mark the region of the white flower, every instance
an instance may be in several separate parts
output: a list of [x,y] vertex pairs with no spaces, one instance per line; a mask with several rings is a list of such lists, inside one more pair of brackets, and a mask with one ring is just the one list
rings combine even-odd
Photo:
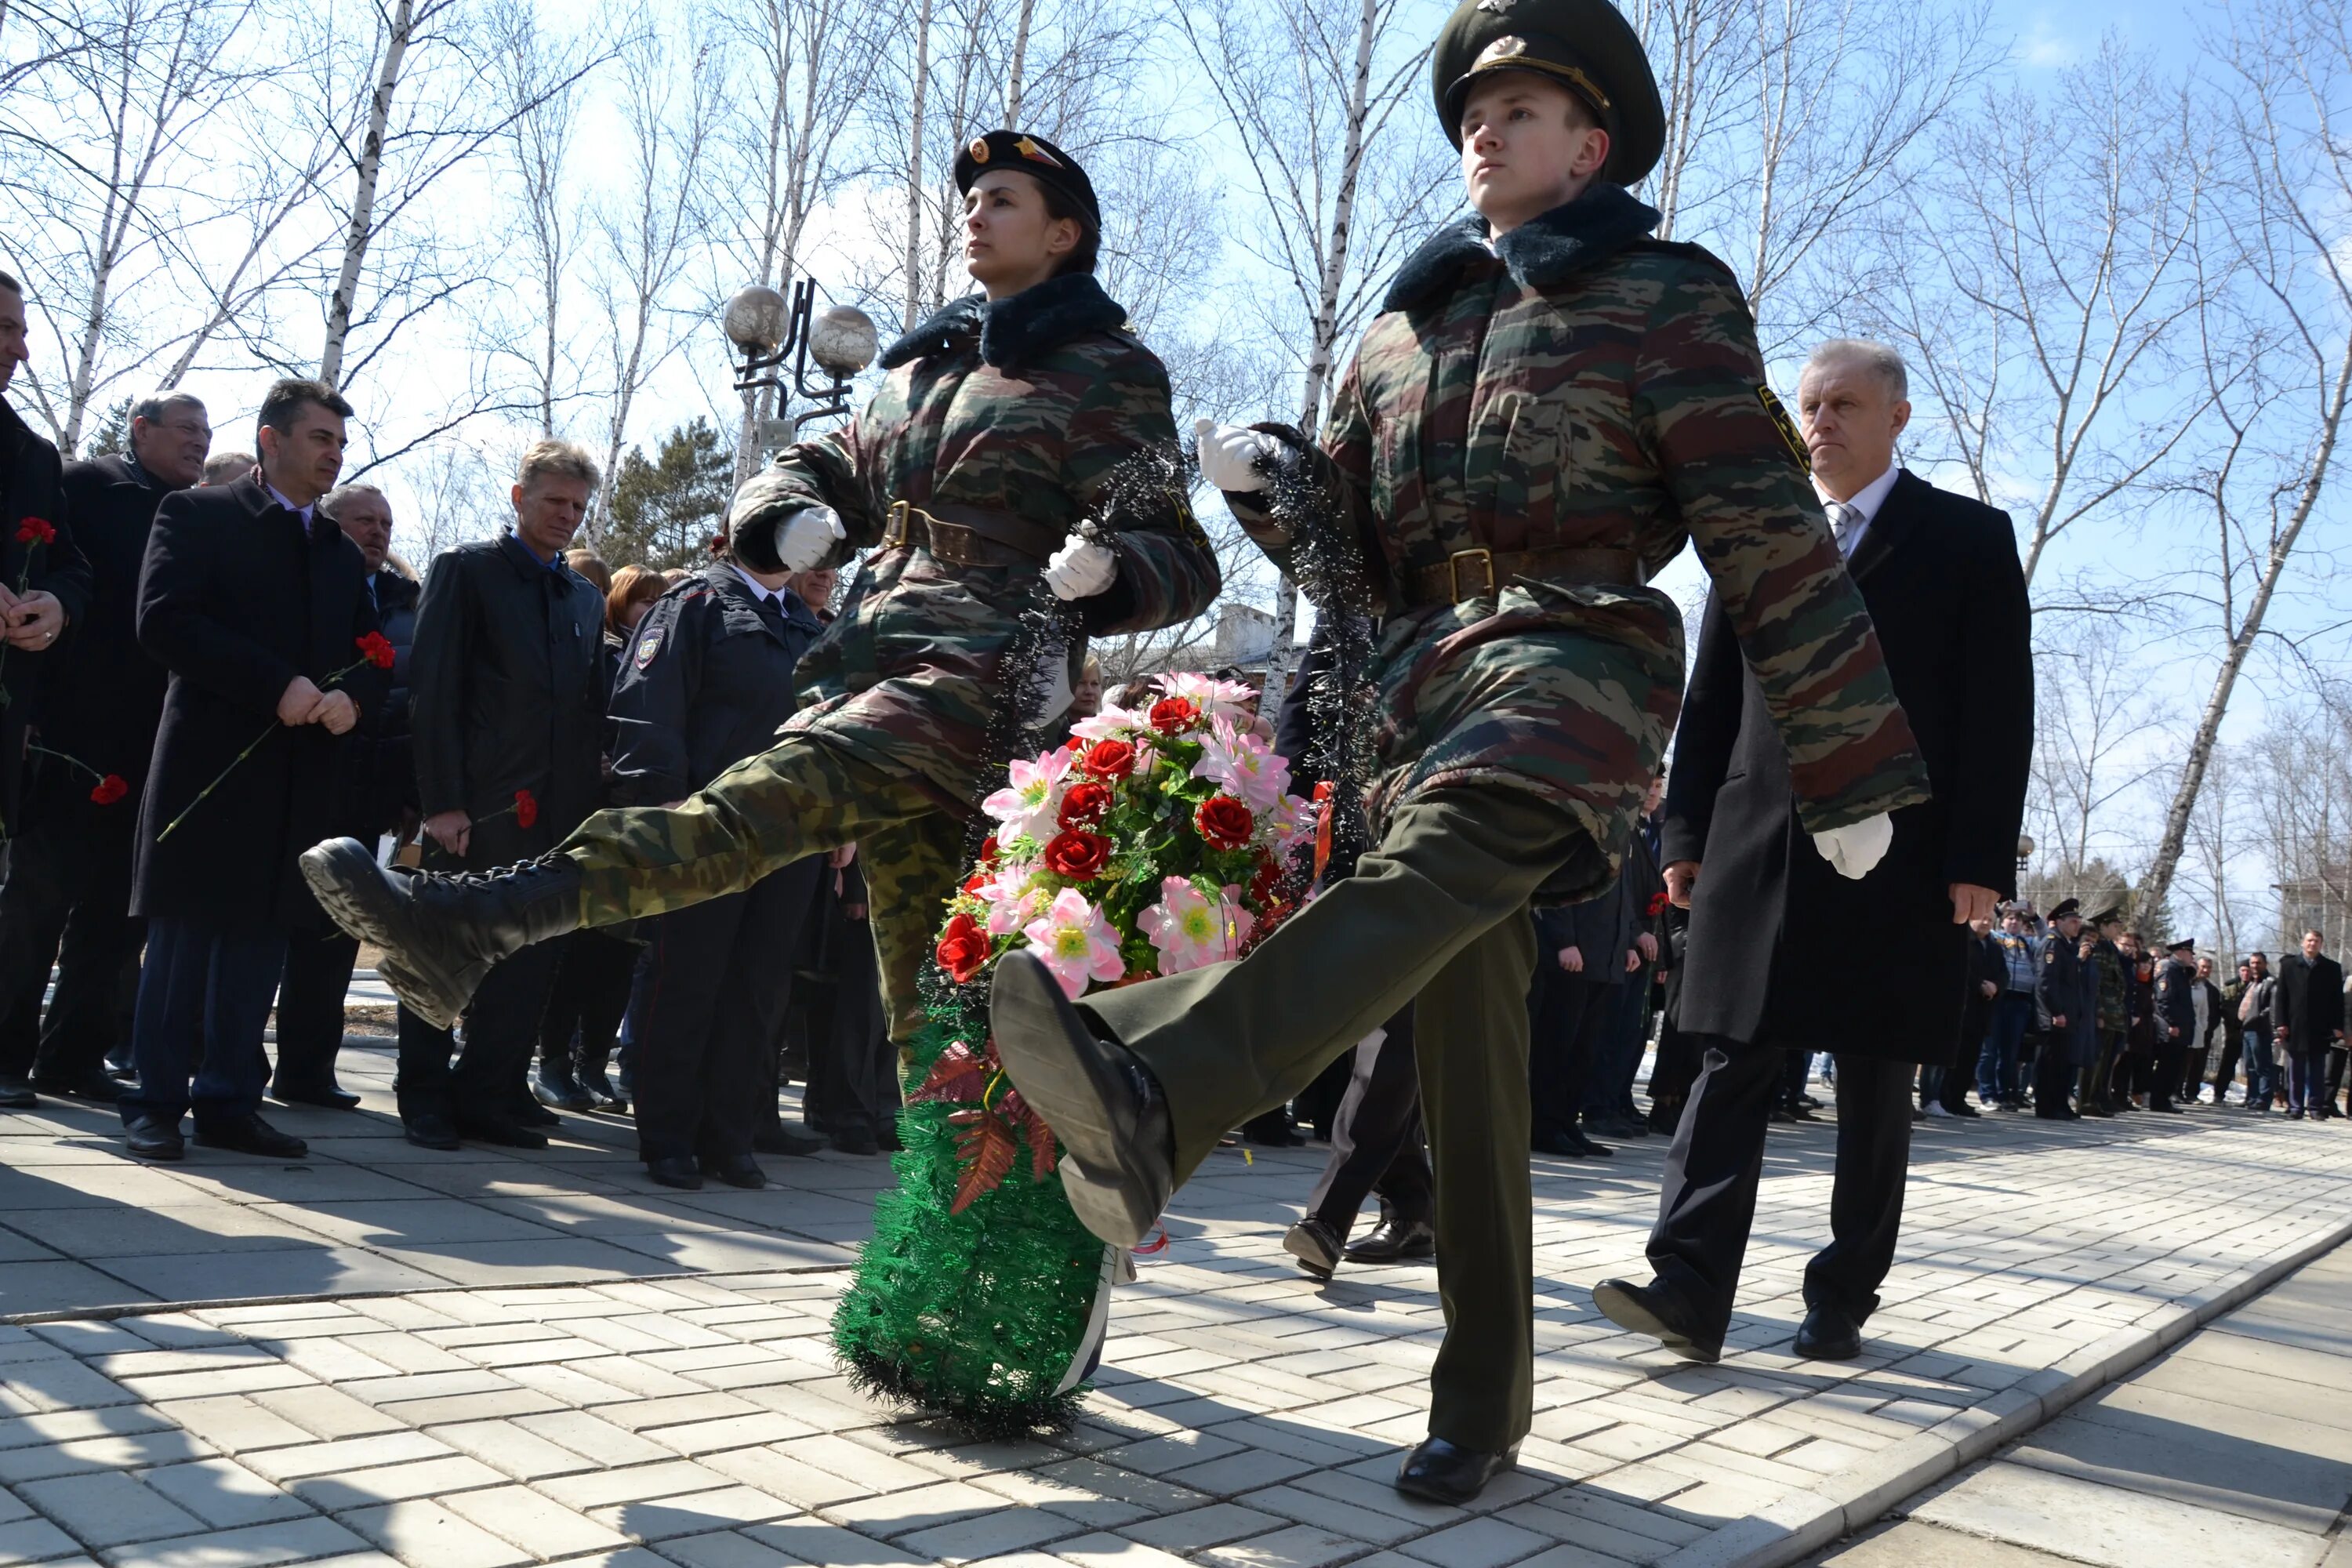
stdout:
[[1202,754],[1191,772],[1193,777],[1209,779],[1243,802],[1254,813],[1266,813],[1283,798],[1289,781],[1287,763],[1260,739],[1223,716],[1213,722],[1212,734],[1202,742]]
[[1222,680],[1200,673],[1178,672],[1157,677],[1152,685],[1165,696],[1183,698],[1192,702],[1205,716],[1249,719],[1257,694],[1247,683]]
[[1070,729],[1074,736],[1090,742],[1106,739],[1129,738],[1127,731],[1149,730],[1148,715],[1105,703],[1097,714],[1078,720]]
[[1161,901],[1139,912],[1137,928],[1150,939],[1160,955],[1160,973],[1171,975],[1237,957],[1252,929],[1255,918],[1242,906],[1240,888],[1227,886],[1221,899],[1212,901],[1188,879],[1171,876],[1163,879]]
[[1067,751],[1057,748],[1031,762],[1015,760],[1009,765],[1009,786],[993,793],[982,802],[982,812],[1003,825],[998,837],[1004,842],[1025,836],[1043,843],[1057,831],[1056,820],[1065,780],[1075,760]]
[[1108,983],[1120,979],[1125,972],[1117,931],[1104,915],[1074,889],[1064,889],[1043,915],[1023,931],[1035,953],[1056,978],[1070,999],[1075,1001],[1087,987],[1088,979]]

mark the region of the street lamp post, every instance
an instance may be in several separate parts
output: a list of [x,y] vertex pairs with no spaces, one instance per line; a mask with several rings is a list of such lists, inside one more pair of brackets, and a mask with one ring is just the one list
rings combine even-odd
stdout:
[[[794,283],[790,302],[776,289],[757,283],[740,289],[729,301],[722,318],[723,331],[740,355],[733,385],[746,395],[746,423],[737,461],[738,484],[795,438],[803,420],[836,416],[848,413],[851,380],[872,362],[879,343],[874,321],[855,307],[836,306],[815,311],[814,279]],[[756,416],[757,396],[767,390],[775,393],[774,416],[763,419]],[[809,361],[830,380],[811,384]],[[796,411],[790,406],[793,395],[807,401]]]

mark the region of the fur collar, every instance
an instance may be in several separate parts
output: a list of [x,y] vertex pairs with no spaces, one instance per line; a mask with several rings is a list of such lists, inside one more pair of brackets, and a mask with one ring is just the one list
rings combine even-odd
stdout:
[[[1554,209],[1503,236],[1493,249],[1517,283],[1530,289],[1559,283],[1576,272],[1595,265],[1648,234],[1661,219],[1660,213],[1614,184],[1596,184],[1577,199]],[[1474,214],[1439,230],[1407,260],[1390,287],[1382,308],[1391,312],[1423,303],[1452,281],[1470,258],[1487,254],[1485,219]]]
[[887,371],[920,357],[950,351],[977,334],[982,361],[1001,370],[1019,365],[1076,338],[1124,326],[1127,317],[1124,309],[1108,297],[1091,274],[1066,272],[1003,300],[991,302],[981,293],[951,301],[891,346],[879,362]]

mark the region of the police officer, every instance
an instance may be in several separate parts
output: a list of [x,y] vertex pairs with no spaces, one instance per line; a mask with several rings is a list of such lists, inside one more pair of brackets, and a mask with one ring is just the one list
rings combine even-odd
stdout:
[[[764,1093],[772,1106],[774,1080],[762,1070],[790,997],[793,953],[826,861],[813,856],[770,873],[748,889],[662,914],[639,928],[650,940],[641,1009],[635,1020],[635,1106],[641,1156],[656,1183],[691,1190],[709,1175],[746,1189],[766,1184],[752,1152]],[[756,569],[729,547],[719,559],[667,590],[633,630],[625,646],[611,706],[615,732],[612,785],[614,805],[661,806],[683,800],[735,763],[765,750],[794,708],[794,667],[824,628],[779,571]],[[823,1146],[823,1140],[785,1130],[779,1152],[804,1155]]]
[[2068,1106],[2067,1092],[2076,1075],[2096,1062],[2097,977],[2081,955],[2082,916],[2078,900],[2070,898],[2053,908],[2049,933],[2043,942],[2042,972],[2036,993],[2037,1020],[2044,1037],[2033,1068],[2034,1113],[2041,1120],[2080,1120],[2082,1112]]

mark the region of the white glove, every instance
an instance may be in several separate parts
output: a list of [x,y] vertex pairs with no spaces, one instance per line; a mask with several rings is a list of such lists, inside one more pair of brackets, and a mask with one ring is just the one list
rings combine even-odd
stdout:
[[1893,833],[1890,815],[1882,813],[1864,821],[1811,836],[1818,850],[1839,874],[1851,879],[1862,879],[1879,863],[1891,845]]
[[1057,598],[1066,601],[1094,596],[1108,589],[1118,574],[1118,556],[1110,547],[1074,534],[1050,558],[1044,573],[1045,581]]
[[828,506],[812,505],[795,511],[778,525],[774,552],[784,572],[803,573],[815,567],[847,533],[837,513]]
[[1286,449],[1282,442],[1270,436],[1241,426],[1219,425],[1206,417],[1196,419],[1195,431],[1199,463],[1203,477],[1214,489],[1232,493],[1247,493],[1265,489],[1268,479],[1256,465],[1262,459],[1279,459]]

